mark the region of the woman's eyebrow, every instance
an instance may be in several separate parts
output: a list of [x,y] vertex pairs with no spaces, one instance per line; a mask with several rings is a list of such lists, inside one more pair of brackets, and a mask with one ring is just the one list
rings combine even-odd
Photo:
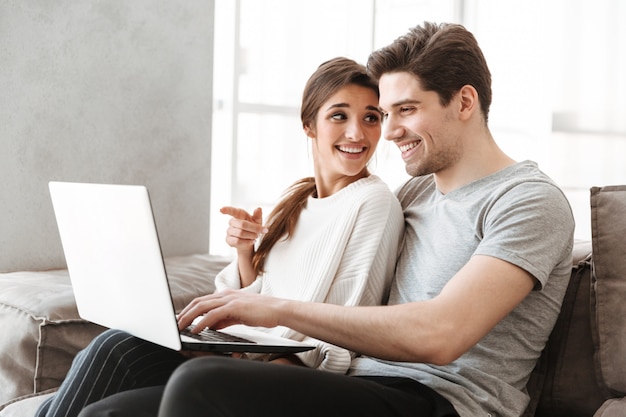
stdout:
[[338,103],[330,105],[327,109],[328,110],[335,108],[344,108],[349,107],[351,106],[347,103]]
[[[330,110],[334,108],[347,108],[351,107],[350,104],[346,103],[338,103],[330,105],[326,110]],[[379,107],[371,105],[366,106],[367,111],[368,110],[379,112],[381,111]]]
[[381,108],[377,106],[372,106],[370,105],[366,107],[367,110],[374,111],[380,114],[381,115],[385,114],[384,113]]

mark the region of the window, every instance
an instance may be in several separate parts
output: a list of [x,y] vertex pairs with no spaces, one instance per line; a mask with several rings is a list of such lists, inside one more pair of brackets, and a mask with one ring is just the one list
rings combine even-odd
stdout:
[[[212,184],[211,253],[230,253],[224,241],[228,218],[218,213],[221,206],[232,205],[249,210],[261,205],[266,216],[285,188],[298,178],[312,174],[308,143],[300,125],[299,108],[302,89],[308,77],[321,62],[341,54],[364,63],[373,49],[383,46],[424,20],[460,22],[475,34],[487,58],[493,77],[494,99],[490,115],[490,126],[495,139],[505,151],[517,160],[532,159],[564,189],[573,207],[577,223],[576,237],[590,239],[589,186],[626,183],[626,166],[623,162],[626,149],[626,83],[621,76],[626,70],[626,28],[619,23],[626,20],[626,3],[616,0],[556,0],[549,2],[530,0],[514,6],[494,0],[318,0],[314,2],[281,0],[216,0]],[[407,178],[396,148],[382,140],[371,169],[394,189]]]

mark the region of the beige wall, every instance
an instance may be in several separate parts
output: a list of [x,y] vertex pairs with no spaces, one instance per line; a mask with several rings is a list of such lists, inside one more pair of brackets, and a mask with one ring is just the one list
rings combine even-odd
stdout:
[[65,265],[47,188],[49,180],[146,184],[150,190],[164,254],[171,255],[208,251],[212,93],[213,2],[205,0],[54,0],[5,0],[0,3],[0,191],[0,271],[53,268]]

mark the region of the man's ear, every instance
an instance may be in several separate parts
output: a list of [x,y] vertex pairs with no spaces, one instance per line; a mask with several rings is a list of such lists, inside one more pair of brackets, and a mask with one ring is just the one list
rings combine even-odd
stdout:
[[473,113],[480,107],[478,94],[476,90],[473,86],[469,85],[464,85],[459,91],[459,95],[460,111],[459,113],[462,120],[466,120],[470,118]]

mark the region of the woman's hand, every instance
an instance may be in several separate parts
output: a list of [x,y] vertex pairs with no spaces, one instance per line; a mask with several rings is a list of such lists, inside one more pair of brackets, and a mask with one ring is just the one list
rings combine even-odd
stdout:
[[227,244],[237,250],[237,261],[240,278],[240,282],[241,288],[249,286],[257,278],[257,272],[253,266],[254,246],[257,238],[261,235],[267,233],[267,229],[262,224],[262,208],[255,209],[252,215],[241,209],[227,206],[220,209],[221,213],[232,216],[229,222],[226,239]]
[[226,243],[239,251],[251,251],[254,247],[255,242],[259,235],[267,233],[267,229],[262,224],[262,209],[257,207],[251,215],[243,209],[227,206],[220,209],[221,213],[232,217],[229,221],[229,226],[227,230]]

